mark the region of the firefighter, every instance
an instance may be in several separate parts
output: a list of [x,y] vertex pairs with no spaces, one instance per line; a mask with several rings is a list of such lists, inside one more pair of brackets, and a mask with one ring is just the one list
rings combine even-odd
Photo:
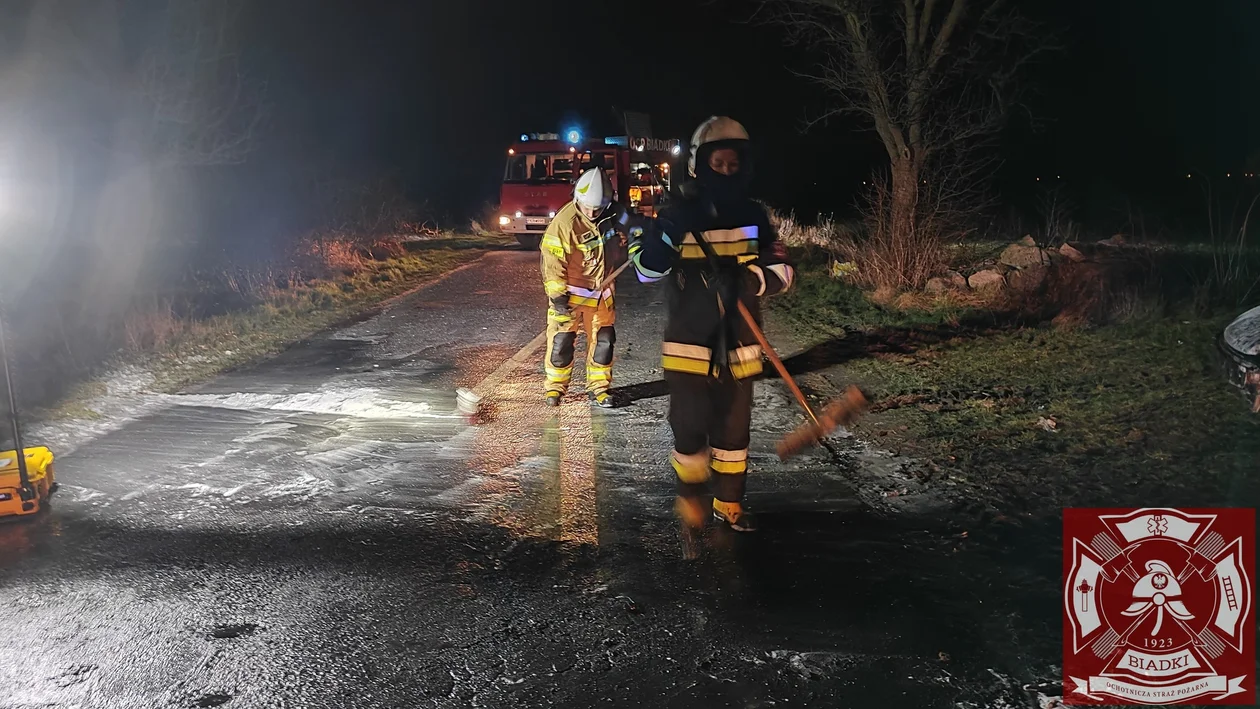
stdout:
[[[682,522],[685,540],[694,540],[707,515],[707,499],[711,484],[713,517],[738,532],[754,531],[752,516],[743,508],[753,395],[752,379],[762,372],[762,353],[753,334],[738,312],[737,299],[760,321],[759,297],[778,294],[790,288],[795,273],[764,209],[748,197],[753,158],[748,135],[743,126],[729,117],[711,117],[692,136],[688,168],[694,183],[691,194],[662,209],[655,228],[632,234],[629,254],[642,281],[667,280],[669,307],[661,358],[670,394],[669,421],[675,438],[671,461],[678,482],[676,509]],[[697,234],[710,246],[711,255],[697,239]]]
[[610,391],[615,340],[615,315],[612,284],[601,292],[597,290],[606,277],[615,270],[614,256],[618,251],[618,226],[626,223],[626,214],[613,201],[612,183],[602,168],[591,168],[580,177],[575,187],[575,199],[560,209],[548,227],[541,242],[542,275],[549,303],[547,345],[545,365],[546,377],[545,404],[558,407],[570,383],[578,331],[584,331],[587,339],[586,382],[589,398],[594,405],[612,409],[618,403]]

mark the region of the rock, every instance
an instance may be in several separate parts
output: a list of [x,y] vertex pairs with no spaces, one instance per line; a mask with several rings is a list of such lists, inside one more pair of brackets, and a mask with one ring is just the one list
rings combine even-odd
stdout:
[[1097,242],[1099,245],[1119,247],[1126,245],[1126,238],[1121,234],[1116,234],[1108,238]]
[[1046,281],[1049,270],[1047,266],[1041,265],[1035,265],[1014,271],[1007,276],[1008,283],[1013,289],[1023,292],[1030,292],[1038,290]]
[[969,287],[968,284],[967,278],[957,271],[951,271],[946,272],[945,277],[949,282],[951,286],[959,290],[965,290]]
[[1034,246],[1027,246],[1019,243],[1008,246],[999,257],[999,263],[1016,268],[1024,268],[1035,265],[1042,265],[1050,263],[1050,251]]
[[970,287],[975,290],[997,290],[1002,288],[1005,284],[1005,279],[1001,273],[991,269],[987,269],[976,272],[969,277],[967,282]]
[[1060,247],[1058,252],[1065,258],[1070,261],[1079,263],[1084,261],[1085,257],[1083,253],[1069,244],[1065,243],[1060,246]]
[[950,284],[945,278],[939,277],[933,277],[928,280],[924,288],[924,292],[936,295],[944,294],[950,290]]
[[1018,245],[1034,247],[1038,245],[1031,235],[1027,235],[1021,239],[1017,243]]

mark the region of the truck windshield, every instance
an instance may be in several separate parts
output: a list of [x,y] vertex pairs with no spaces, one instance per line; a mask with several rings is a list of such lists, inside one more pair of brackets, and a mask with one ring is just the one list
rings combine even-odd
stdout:
[[564,153],[546,154],[526,153],[508,157],[504,178],[504,182],[533,183],[573,183],[582,172],[594,166],[600,166],[611,171],[613,167],[612,154],[582,154]]

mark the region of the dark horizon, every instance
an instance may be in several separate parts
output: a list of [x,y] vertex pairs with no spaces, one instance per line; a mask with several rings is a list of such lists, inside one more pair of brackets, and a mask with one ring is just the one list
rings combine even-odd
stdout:
[[[557,130],[571,124],[607,124],[614,106],[651,113],[656,134],[681,138],[709,114],[726,113],[744,122],[764,153],[757,188],[770,202],[806,213],[842,210],[883,150],[864,127],[847,118],[805,128],[806,121],[824,110],[829,100],[796,73],[807,68],[808,53],[785,44],[779,28],[753,20],[756,3],[662,2],[639,3],[632,18],[611,7],[588,8],[580,21],[563,2],[535,2],[511,8],[475,2],[428,8],[318,6],[300,14],[292,2],[264,4],[255,20],[257,65],[267,68],[276,118],[302,150],[327,149],[348,165],[360,164],[401,174],[416,196],[461,213],[494,199],[505,147],[521,132]],[[1027,11],[1056,33],[1062,50],[1043,59],[1026,77],[1034,85],[1029,108],[1038,128],[1016,116],[1002,145],[1003,181],[1062,175],[1074,191],[1116,190],[1140,200],[1192,170],[1209,174],[1241,172],[1260,157],[1260,99],[1250,89],[1260,78],[1260,7],[1228,2],[1186,13],[1172,3],[1082,3],[1027,3]],[[545,37],[564,43],[554,27],[574,25],[574,49],[549,56],[530,49]],[[589,37],[600,37],[594,52]]]

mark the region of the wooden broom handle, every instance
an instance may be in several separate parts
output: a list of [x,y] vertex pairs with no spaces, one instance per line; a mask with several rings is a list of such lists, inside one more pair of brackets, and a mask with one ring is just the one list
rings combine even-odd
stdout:
[[785,383],[815,425],[819,423],[817,418],[802,392],[769,342],[742,300],[737,300],[739,310],[757,340],[763,351],[771,361]]

